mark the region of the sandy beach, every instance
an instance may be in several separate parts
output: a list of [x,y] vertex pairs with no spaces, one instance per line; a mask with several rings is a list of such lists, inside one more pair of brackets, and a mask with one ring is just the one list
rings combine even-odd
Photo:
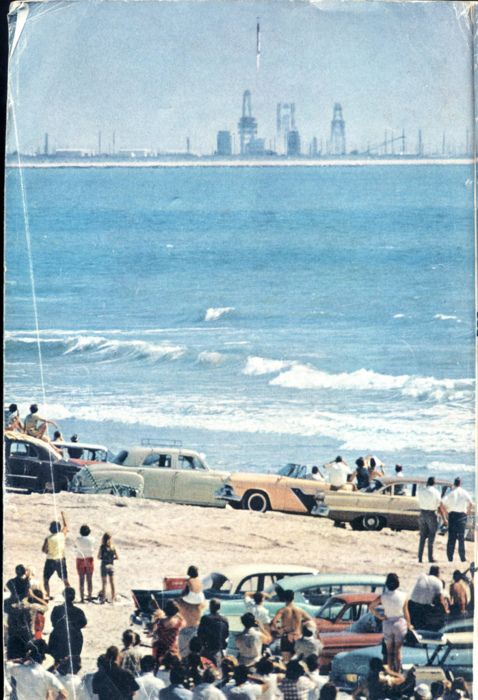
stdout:
[[[188,565],[195,563],[203,575],[220,566],[243,563],[281,563],[309,565],[323,572],[378,573],[397,572],[404,589],[410,591],[416,576],[429,567],[416,562],[418,532],[360,532],[334,527],[332,522],[324,519],[270,512],[265,514],[221,509],[176,505],[147,500],[61,493],[55,497],[43,495],[7,494],[5,501],[4,524],[4,581],[14,576],[15,565],[20,563],[33,568],[36,577],[41,578],[44,559],[41,549],[50,521],[55,519],[55,509],[64,511],[70,529],[67,560],[71,585],[78,589],[73,542],[81,525],[87,522],[98,542],[104,531],[112,533],[119,555],[116,578],[120,602],[106,605],[87,604],[83,606],[88,619],[82,658],[84,671],[95,671],[97,657],[111,644],[120,644],[122,632],[128,627],[133,605],[130,591],[134,587],[161,587],[163,576],[183,576]],[[460,567],[460,562],[447,563],[445,553],[446,537],[436,537],[435,553],[444,579],[449,584],[453,570]],[[62,587],[58,577],[51,578],[52,607],[60,602]],[[99,566],[94,573],[94,592],[100,589]],[[473,560],[473,543],[466,542],[468,560]],[[51,628],[47,621],[46,632]]]

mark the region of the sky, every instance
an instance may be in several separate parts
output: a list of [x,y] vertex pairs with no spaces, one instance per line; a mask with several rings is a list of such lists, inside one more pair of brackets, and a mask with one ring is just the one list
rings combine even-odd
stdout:
[[[321,1],[175,0],[49,0],[30,4],[29,16],[11,59],[9,71],[10,98],[8,150],[18,149],[12,117],[13,108],[20,152],[30,152],[43,147],[44,135],[47,131],[51,148],[97,148],[99,130],[102,134],[102,149],[110,148],[115,130],[117,148],[150,148],[156,151],[184,151],[189,137],[192,151],[207,154],[215,150],[217,130],[231,130],[238,148],[237,128],[244,89],[252,92],[252,111],[258,122],[258,135],[274,146],[277,101],[296,103],[296,120],[304,151],[314,135],[324,145],[329,136],[334,102],[341,103],[346,124],[347,151],[382,143],[385,129],[397,136],[405,129],[408,151],[415,151],[420,127],[426,150],[441,148],[444,131],[448,147],[462,149],[472,122],[472,44],[466,18],[459,16],[466,3],[438,2]],[[261,67],[256,69],[256,22],[259,17],[261,29]]]

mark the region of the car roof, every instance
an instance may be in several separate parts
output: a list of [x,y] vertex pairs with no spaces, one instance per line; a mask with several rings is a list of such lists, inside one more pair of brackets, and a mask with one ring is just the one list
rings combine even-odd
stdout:
[[81,442],[70,442],[62,441],[60,442],[55,442],[54,445],[61,448],[78,448],[85,449],[100,450],[107,451],[106,446],[97,444],[93,444]]
[[385,582],[385,575],[367,574],[349,574],[327,573],[320,573],[315,575],[301,575],[282,579],[279,583],[281,587],[285,589],[296,590],[313,586],[328,585],[354,584],[359,585],[383,585]]
[[[293,574],[297,572],[299,574],[307,571],[311,572],[315,570],[314,567],[310,567],[292,564],[283,564],[272,563],[268,564],[244,564],[221,567],[210,573],[218,573],[224,576],[230,580],[242,578],[248,575],[275,573],[288,573]],[[282,580],[289,580],[289,576],[287,579]],[[295,578],[293,575],[291,579]]]
[[[428,477],[404,477],[387,476],[381,477],[379,476],[374,479],[378,481],[383,484],[383,486],[400,483],[407,484],[426,484]],[[447,485],[451,486],[453,484],[448,480],[435,478],[435,485]]]
[[167,453],[173,455],[178,455],[183,454],[189,456],[200,456],[197,451],[175,447],[161,446],[154,447],[154,446],[135,446],[118,450],[117,454],[125,450],[128,454],[128,458],[141,458],[151,454],[162,453],[160,454]]
[[55,446],[50,443],[21,432],[17,431],[5,431],[4,434],[5,438],[13,442],[23,442],[30,443],[36,446],[41,447],[46,450],[52,452],[56,459],[62,459],[62,455],[58,451]]
[[374,601],[377,597],[377,593],[345,593],[331,596],[330,601],[335,600],[339,600],[345,603],[350,604],[361,602],[370,602]]

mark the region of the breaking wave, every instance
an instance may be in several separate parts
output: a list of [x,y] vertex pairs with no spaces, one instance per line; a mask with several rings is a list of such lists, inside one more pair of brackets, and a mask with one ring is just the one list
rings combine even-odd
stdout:
[[377,373],[363,368],[349,373],[330,374],[308,365],[295,364],[269,382],[270,384],[289,388],[304,389],[336,389],[357,391],[399,391],[402,395],[420,399],[430,399],[438,401],[446,400],[457,401],[471,399],[474,383],[473,379],[436,379],[432,377],[422,377],[406,375],[389,375]]
[[427,470],[435,472],[443,472],[447,473],[454,472],[458,475],[462,473],[473,473],[475,469],[474,465],[462,463],[451,463],[436,461],[432,461],[426,465]]
[[198,361],[202,363],[214,365],[220,364],[224,361],[224,357],[221,353],[213,351],[201,351],[198,356]]
[[204,321],[209,322],[217,320],[225,315],[229,314],[235,310],[235,307],[211,307],[207,309],[205,314]]
[[248,356],[245,368],[243,369],[243,373],[247,375],[252,375],[256,376],[278,372],[292,364],[291,362],[277,360],[264,358],[257,356]]
[[[134,360],[145,360],[153,363],[164,360],[175,360],[181,357],[186,351],[184,346],[165,343],[156,343],[139,340],[124,340],[109,338],[99,335],[69,335],[65,332],[51,337],[40,336],[40,343],[44,352],[55,352],[64,356],[73,355],[82,355],[102,361],[112,361],[125,359]],[[17,350],[23,347],[28,348],[37,342],[36,337],[32,334],[19,335],[7,334],[6,339],[7,349]]]
[[456,315],[448,315],[440,313],[434,315],[434,318],[438,320],[444,320],[442,321],[451,320],[456,320],[457,322],[461,322]]

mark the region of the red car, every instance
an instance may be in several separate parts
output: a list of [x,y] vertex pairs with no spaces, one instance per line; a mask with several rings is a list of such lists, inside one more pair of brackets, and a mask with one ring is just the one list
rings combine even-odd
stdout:
[[352,593],[332,596],[321,608],[315,617],[315,621],[317,625],[317,631],[320,635],[325,632],[338,632],[346,629],[368,612],[370,603],[377,598],[377,593]]
[[383,640],[382,623],[372,613],[367,612],[347,628],[337,632],[321,632],[319,636],[323,646],[321,654],[319,658],[320,673],[329,673],[332,660],[338,652],[346,652],[361,648],[375,646],[381,644]]

